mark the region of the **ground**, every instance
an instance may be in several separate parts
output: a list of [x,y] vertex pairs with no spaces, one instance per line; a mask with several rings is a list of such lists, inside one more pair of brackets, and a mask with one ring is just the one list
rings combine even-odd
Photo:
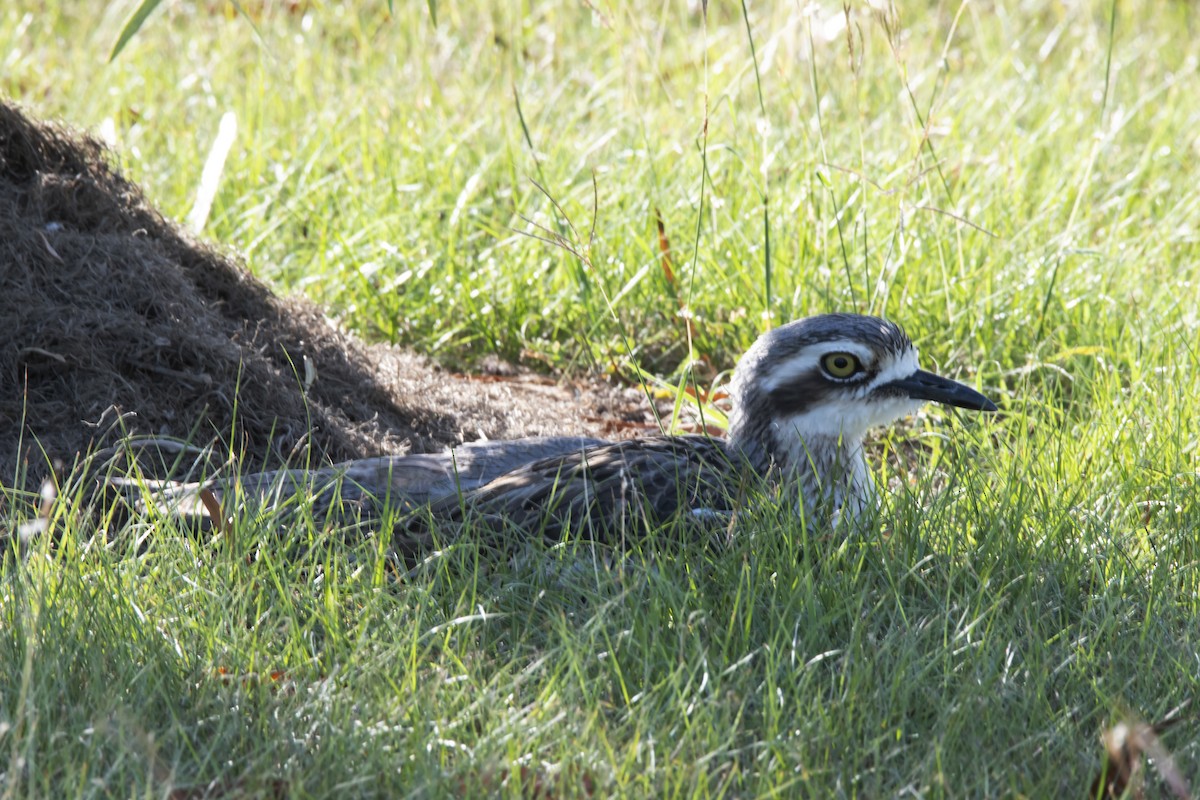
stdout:
[[[1166,765],[1195,782],[1200,771],[1194,711],[1171,712],[1196,695],[1200,577],[1200,348],[1198,344],[1199,81],[1195,6],[1172,2],[928,6],[553,2],[380,3],[276,3],[163,3],[111,64],[106,60],[132,4],[7,4],[0,12],[0,91],[36,120],[56,120],[108,142],[126,184],[101,169],[94,148],[61,169],[14,170],[8,137],[0,201],[8,393],[0,405],[5,528],[45,532],[11,548],[0,581],[0,741],[9,796],[451,796],[1085,796],[1102,765],[1102,732],[1178,716],[1146,770],[1149,795],[1167,795]],[[389,572],[385,542],[299,522],[281,545],[272,519],[244,518],[219,537],[198,537],[153,514],[120,522],[97,511],[84,484],[64,482],[52,502],[32,494],[48,460],[71,452],[113,404],[129,414],[154,386],[171,388],[174,419],[145,409],[145,432],[194,437],[258,464],[311,454],[323,460],[471,438],[594,425],[593,386],[637,394],[640,375],[681,408],[687,392],[706,400],[756,333],[782,320],[829,309],[883,313],[906,325],[928,366],[978,386],[1002,406],[989,421],[932,410],[869,443],[885,498],[878,527],[845,538],[763,512],[720,553],[658,537],[620,567],[560,568],[486,563],[470,545],[452,548],[403,579]],[[191,213],[225,112],[238,124],[208,216]],[[115,202],[120,214],[55,228],[62,199]],[[508,380],[448,379],[491,366],[543,389],[477,396]],[[200,370],[195,333],[225,357]],[[272,434],[276,405],[303,423]],[[183,429],[202,406],[215,415],[205,428]],[[315,383],[295,360],[319,354]],[[227,302],[232,284],[255,304]],[[87,312],[116,311],[80,329]],[[411,382],[387,377],[388,358]]]

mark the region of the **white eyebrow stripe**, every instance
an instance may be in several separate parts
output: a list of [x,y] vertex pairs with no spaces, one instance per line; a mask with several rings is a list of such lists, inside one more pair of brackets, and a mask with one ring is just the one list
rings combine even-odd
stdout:
[[919,369],[918,352],[915,347],[910,346],[900,356],[895,359],[875,377],[871,384],[872,388],[903,378],[910,376]]
[[783,386],[792,382],[817,367],[820,356],[835,352],[846,352],[856,356],[865,367],[870,368],[875,360],[875,354],[871,349],[854,340],[840,339],[821,342],[804,347],[772,370],[762,385],[763,390],[768,394]]

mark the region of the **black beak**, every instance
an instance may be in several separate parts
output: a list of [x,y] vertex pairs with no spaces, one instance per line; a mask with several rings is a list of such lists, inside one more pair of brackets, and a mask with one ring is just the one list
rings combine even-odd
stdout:
[[893,381],[879,388],[900,392],[913,399],[932,401],[967,409],[992,412],[997,411],[997,406],[985,396],[965,385],[923,370],[917,370],[911,376]]

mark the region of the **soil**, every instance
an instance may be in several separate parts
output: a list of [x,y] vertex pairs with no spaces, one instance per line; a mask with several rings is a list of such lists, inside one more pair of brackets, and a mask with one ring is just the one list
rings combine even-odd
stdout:
[[306,298],[277,296],[227,250],[198,240],[150,206],[139,187],[122,177],[110,153],[97,140],[58,124],[38,121],[11,104],[0,103],[0,319],[5,320],[0,357],[0,483],[35,486],[55,460],[69,467],[84,454],[139,436],[184,440],[236,454],[242,469],[262,469],[298,462],[313,464],[436,450],[466,441],[537,435],[619,435],[652,427],[642,392],[589,380],[571,384],[508,368],[503,375],[471,376],[449,373],[424,357],[390,346],[365,344],[339,328]]

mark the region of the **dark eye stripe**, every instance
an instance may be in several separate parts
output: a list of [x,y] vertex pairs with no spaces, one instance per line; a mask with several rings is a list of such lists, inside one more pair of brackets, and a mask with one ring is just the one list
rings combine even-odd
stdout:
[[768,395],[771,416],[778,416],[803,413],[827,401],[833,385],[829,378],[815,370],[805,375],[799,376],[787,383],[777,387]]

